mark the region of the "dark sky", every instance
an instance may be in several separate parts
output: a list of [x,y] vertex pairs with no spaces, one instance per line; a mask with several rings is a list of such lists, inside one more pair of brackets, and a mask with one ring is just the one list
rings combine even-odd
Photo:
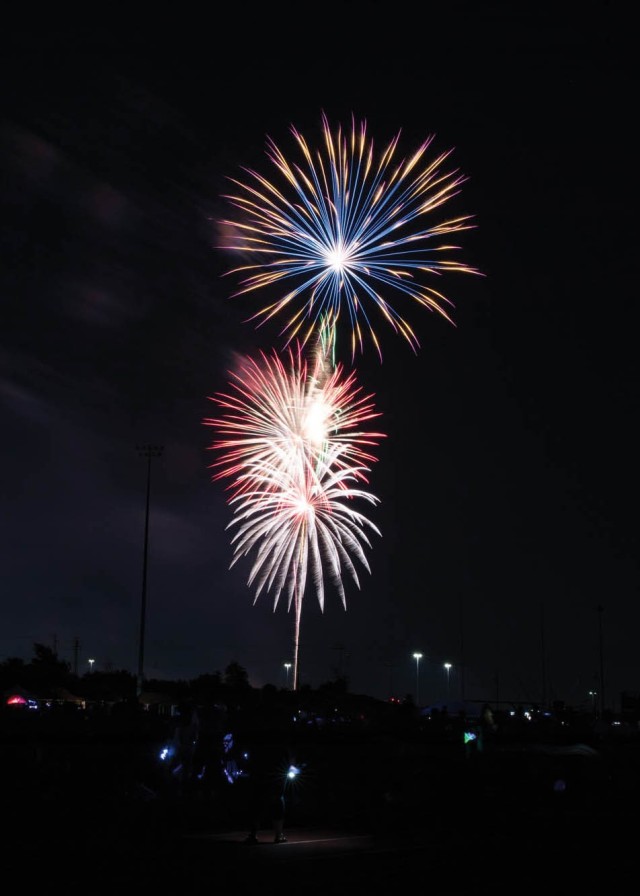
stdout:
[[329,593],[323,615],[310,595],[302,613],[300,680],[316,686],[340,672],[348,676],[352,691],[382,697],[416,691],[415,650],[425,654],[419,670],[421,703],[446,696],[445,660],[452,663],[449,697],[458,697],[463,663],[467,698],[517,701],[559,698],[578,705],[604,680],[608,703],[640,688],[638,655],[637,306],[630,219],[637,158],[633,134],[636,100],[624,4],[593,2],[558,11],[554,5],[458,4],[419,17],[379,3],[344,3],[335,18],[227,9],[214,18],[125,29],[125,23],[6,28],[3,55],[0,382],[2,417],[0,504],[2,559],[0,657],[31,657],[34,641],[54,646],[82,674],[89,666],[137,669],[146,474],[137,444],[162,443],[164,455],[152,464],[145,662],[147,676],[188,679],[240,661],[255,686],[284,683],[283,664],[292,654],[293,617],[265,595],[254,605],[245,567],[232,568],[224,489],[210,478],[210,395],[224,388],[234,353],[280,347],[279,327],[247,324],[252,300],[231,297],[235,283],[223,275],[233,262],[217,246],[216,222],[231,211],[221,196],[244,164],[272,174],[265,153],[266,135],[294,154],[289,125],[318,143],[322,110],[336,123],[363,118],[380,146],[398,132],[408,153],[430,135],[468,178],[451,209],[473,217],[477,228],[461,236],[461,258],[485,276],[450,275],[441,287],[454,304],[454,325],[418,307],[408,313],[422,344],[417,356],[394,331],[379,326],[384,362],[370,351],[356,361],[360,383],[375,396],[386,434],[370,482],[382,505],[369,515],[380,529],[358,590],[347,581],[347,610]]

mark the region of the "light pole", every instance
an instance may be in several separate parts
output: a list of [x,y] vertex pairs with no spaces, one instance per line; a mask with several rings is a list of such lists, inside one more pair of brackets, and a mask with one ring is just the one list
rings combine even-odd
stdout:
[[137,695],[141,695],[144,675],[144,649],[146,614],[147,582],[148,545],[149,527],[150,488],[151,472],[151,460],[155,457],[161,457],[163,452],[163,446],[146,444],[137,446],[139,455],[147,459],[147,479],[143,561],[142,586],[139,637],[138,667],[137,680]]
[[93,671],[93,667],[95,662],[95,659],[91,658],[89,658],[88,661],[90,669],[90,673],[94,672]]
[[448,662],[444,663],[444,668],[446,672],[447,692],[446,690],[447,696],[447,702],[449,702],[450,696],[450,672],[452,664]]
[[423,654],[418,652],[414,652],[413,657],[416,661],[416,706],[419,706],[420,701],[419,682],[419,664]]
[[286,689],[289,689],[289,674],[291,666],[291,663],[287,662],[288,663],[284,663],[284,666],[286,674]]

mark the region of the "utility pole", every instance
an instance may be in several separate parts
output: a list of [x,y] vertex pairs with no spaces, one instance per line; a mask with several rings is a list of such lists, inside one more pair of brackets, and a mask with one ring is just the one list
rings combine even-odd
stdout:
[[605,706],[604,679],[604,667],[603,644],[602,618],[603,610],[603,606],[598,605],[597,609],[599,620],[599,653],[600,675],[600,714],[602,719],[604,713]]
[[460,631],[460,698],[463,705],[465,701],[465,668],[464,645],[464,616],[463,597],[461,594],[459,604],[459,609],[460,617],[459,621]]
[[338,662],[337,667],[334,667],[334,672],[338,678],[342,677],[343,671],[343,663],[342,661],[343,657],[344,645],[341,643],[337,643],[332,646],[332,650],[337,651],[338,655]]
[[388,669],[388,697],[391,698],[394,696],[393,687],[393,670],[397,664],[390,660],[384,662],[384,666]]
[[73,662],[74,674],[77,678],[78,672],[78,664],[80,644],[78,636],[75,636],[73,642]]
[[545,636],[544,602],[541,605],[541,650],[542,694],[541,706],[545,710],[547,703],[547,693],[546,670],[546,659]]
[[144,655],[147,595],[147,577],[148,555],[150,495],[151,469],[151,459],[161,457],[164,450],[163,446],[146,444],[136,446],[140,456],[147,459],[147,473],[144,540],[142,582],[139,634],[138,668],[137,677],[137,696],[141,694],[143,685],[144,673]]

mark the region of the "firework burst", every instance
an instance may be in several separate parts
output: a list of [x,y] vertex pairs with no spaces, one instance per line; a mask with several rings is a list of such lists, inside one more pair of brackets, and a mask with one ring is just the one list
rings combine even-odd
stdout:
[[295,466],[259,464],[254,470],[250,464],[245,475],[247,487],[229,501],[235,513],[228,527],[238,526],[238,530],[232,539],[234,553],[233,566],[239,558],[255,550],[256,556],[249,578],[249,585],[256,585],[255,601],[264,588],[274,591],[274,609],[282,591],[286,589],[289,609],[297,595],[304,595],[309,569],[320,605],[324,610],[324,571],[326,567],[345,607],[346,599],[342,578],[343,567],[347,569],[354,581],[359,586],[357,571],[351,559],[351,553],[370,571],[363,544],[370,547],[365,528],[380,534],[376,526],[352,505],[354,498],[376,505],[379,499],[357,485],[364,468],[345,466],[340,447],[334,444],[326,453],[321,463],[312,470],[308,464],[302,473]]
[[212,466],[214,479],[231,478],[230,490],[234,493],[246,490],[251,477],[246,474],[248,470],[256,471],[261,467],[286,470],[288,475],[304,476],[307,470],[321,470],[329,453],[336,467],[347,468],[356,478],[366,481],[365,471],[376,458],[371,452],[385,434],[361,429],[366,422],[380,416],[374,405],[372,396],[364,394],[354,371],[347,374],[341,364],[329,365],[324,350],[317,346],[309,364],[299,343],[295,350],[290,346],[285,353],[288,365],[275,350],[269,355],[261,351],[258,359],[248,357],[240,359],[237,369],[231,373],[231,391],[217,394],[210,399],[223,409],[221,417],[205,418],[204,423],[215,428],[219,436],[210,447],[221,453]]
[[315,352],[310,366],[299,348],[287,350],[288,364],[275,352],[241,360],[231,379],[231,391],[210,398],[222,408],[222,416],[203,420],[218,433],[211,447],[220,456],[212,465],[214,479],[227,478],[233,516],[227,528],[234,528],[232,566],[248,554],[255,554],[247,583],[255,588],[254,604],[263,590],[274,594],[274,611],[284,591],[289,609],[295,609],[294,660],[294,690],[298,679],[298,652],[301,609],[309,575],[320,606],[324,610],[325,572],[346,607],[343,571],[360,587],[354,559],[370,572],[365,549],[371,546],[367,532],[381,532],[356,506],[360,501],[375,506],[380,500],[365,488],[374,456],[371,451],[385,435],[363,429],[365,422],[379,416],[370,395],[363,395],[353,373],[346,375],[341,365],[329,367],[322,349]]
[[271,138],[267,138],[267,156],[277,171],[271,180],[253,169],[245,168],[247,182],[229,178],[238,191],[224,197],[242,214],[221,222],[226,239],[220,247],[245,256],[248,262],[227,272],[241,277],[235,296],[276,289],[280,296],[268,301],[249,319],[261,322],[283,315],[286,346],[295,338],[303,344],[321,335],[335,357],[340,317],[351,336],[351,357],[363,352],[366,332],[382,359],[381,346],[374,326],[382,318],[417,351],[420,342],[400,307],[411,301],[450,320],[451,301],[433,285],[433,281],[450,272],[479,273],[454,257],[459,247],[448,242],[449,236],[472,228],[470,216],[435,219],[436,212],[457,194],[466,179],[455,169],[445,169],[451,150],[427,159],[431,136],[410,156],[400,155],[400,132],[377,154],[365,123],[352,120],[350,133],[339,126],[333,132],[326,116],[322,114],[323,149],[313,150],[295,126],[290,129],[301,158],[291,163]]

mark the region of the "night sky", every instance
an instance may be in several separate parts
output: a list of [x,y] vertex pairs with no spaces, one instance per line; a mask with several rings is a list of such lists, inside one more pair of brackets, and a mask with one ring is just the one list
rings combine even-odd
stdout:
[[123,23],[6,28],[3,55],[0,382],[1,606],[0,657],[32,657],[34,641],[52,646],[73,666],[137,670],[147,466],[136,445],[163,444],[163,456],[152,461],[145,656],[146,676],[185,680],[240,662],[254,686],[285,683],[284,662],[292,659],[293,616],[265,594],[254,605],[245,565],[232,570],[224,484],[211,482],[211,431],[201,422],[216,411],[208,396],[224,388],[234,355],[283,346],[279,326],[247,323],[256,301],[231,297],[237,281],[224,275],[235,261],[218,248],[218,221],[233,212],[222,197],[244,164],[272,175],[265,149],[267,135],[295,156],[290,124],[318,145],[322,110],[334,124],[362,118],[380,147],[399,131],[407,154],[434,133],[434,152],[452,149],[452,162],[468,179],[446,212],[473,215],[476,228],[459,236],[460,258],[484,276],[452,274],[437,284],[454,304],[454,324],[417,306],[405,310],[422,344],[417,354],[387,326],[378,326],[384,361],[367,346],[355,363],[363,389],[374,394],[386,437],[370,478],[381,505],[368,514],[379,528],[359,590],[346,578],[347,611],[330,591],[323,614],[310,594],[301,617],[300,679],[314,687],[342,673],[353,691],[380,697],[417,691],[414,651],[423,652],[419,681],[421,703],[447,697],[444,662],[452,662],[448,698],[587,701],[603,680],[608,704],[640,689],[638,577],[638,316],[631,234],[635,97],[625,6],[597,1],[569,9],[461,4],[414,19],[384,3],[344,3],[335,19],[317,9],[305,18],[243,7],[177,25],[170,21],[127,32]]

